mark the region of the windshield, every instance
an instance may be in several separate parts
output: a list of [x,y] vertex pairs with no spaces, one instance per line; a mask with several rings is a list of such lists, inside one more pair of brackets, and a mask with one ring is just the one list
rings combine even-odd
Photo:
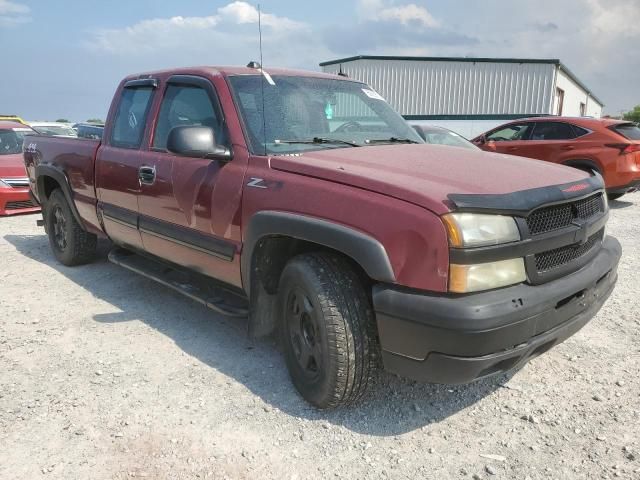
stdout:
[[26,134],[34,132],[29,128],[24,128],[4,129],[0,129],[0,155],[7,155],[18,154],[22,152],[23,141]]
[[457,147],[465,148],[469,149],[478,150],[480,149],[455,132],[446,129],[423,127],[421,127],[425,138],[426,143]]
[[73,136],[77,136],[76,132],[71,128],[63,125],[41,126],[37,125],[33,127],[38,133],[45,135],[52,135]]
[[[328,148],[347,148],[356,145],[396,143],[400,140],[418,143],[424,142],[401,116],[392,109],[381,96],[364,84],[346,80],[307,77],[282,76],[245,75],[228,77],[245,127],[252,152],[258,154],[288,154]],[[298,141],[310,143],[294,143]],[[264,89],[264,102],[262,95]]]

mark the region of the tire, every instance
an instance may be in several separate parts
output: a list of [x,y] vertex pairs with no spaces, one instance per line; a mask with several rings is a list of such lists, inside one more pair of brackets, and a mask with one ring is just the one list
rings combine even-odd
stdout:
[[607,193],[608,200],[612,201],[620,198],[626,194],[624,193],[609,193],[608,195]]
[[293,384],[305,400],[322,410],[352,404],[360,399],[372,382],[376,370],[377,344],[373,311],[361,279],[347,260],[337,255],[325,253],[313,253],[296,256],[288,262],[281,277],[279,287],[279,309],[281,316],[280,334],[286,362]]
[[50,245],[56,259],[64,265],[69,266],[84,264],[92,261],[95,255],[97,243],[97,236],[83,230],[76,220],[64,195],[59,188],[52,192],[46,205],[45,223]]

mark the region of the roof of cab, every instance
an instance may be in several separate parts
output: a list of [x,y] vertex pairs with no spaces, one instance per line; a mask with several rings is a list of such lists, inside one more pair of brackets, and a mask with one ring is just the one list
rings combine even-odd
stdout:
[[[130,75],[125,78],[126,81],[136,79],[163,77],[174,75],[185,75],[189,74],[234,76],[245,75],[260,75],[260,69],[243,66],[195,66],[146,72]],[[271,76],[297,76],[358,81],[333,74],[316,71],[301,70],[280,68],[271,68],[267,66],[263,70]]]
[[32,130],[30,126],[16,121],[0,120],[0,129],[16,129],[14,128],[23,129],[27,129]]

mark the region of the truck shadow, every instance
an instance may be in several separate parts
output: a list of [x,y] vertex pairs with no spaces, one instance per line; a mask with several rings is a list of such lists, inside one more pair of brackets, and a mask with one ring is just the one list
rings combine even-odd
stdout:
[[46,265],[88,291],[97,298],[114,306],[119,312],[91,316],[96,322],[116,324],[123,322],[140,321],[167,336],[185,353],[241,383],[269,406],[294,417],[324,421],[347,428],[355,432],[378,436],[390,436],[402,434],[434,424],[474,404],[501,387],[511,376],[504,375],[463,386],[451,386],[420,384],[381,372],[368,396],[356,406],[325,412],[317,410],[306,403],[297,393],[290,382],[282,356],[274,339],[270,338],[253,341],[248,338],[246,320],[226,318],[152,281],[109,263],[106,258],[110,246],[108,242],[100,242],[98,259],[93,264],[72,268],[63,266],[52,257],[46,235],[29,236],[7,235],[3,237],[22,254]]

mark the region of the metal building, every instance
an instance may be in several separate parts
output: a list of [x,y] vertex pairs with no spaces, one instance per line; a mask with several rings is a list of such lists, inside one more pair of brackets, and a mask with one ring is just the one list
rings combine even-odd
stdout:
[[320,63],[324,72],[336,74],[340,73],[369,84],[408,120],[417,123],[439,124],[451,128],[468,137],[474,136],[508,120],[530,116],[549,115],[582,116],[601,117],[603,104],[559,59],[511,59],[489,58],[422,57],[372,56],[361,55]]

